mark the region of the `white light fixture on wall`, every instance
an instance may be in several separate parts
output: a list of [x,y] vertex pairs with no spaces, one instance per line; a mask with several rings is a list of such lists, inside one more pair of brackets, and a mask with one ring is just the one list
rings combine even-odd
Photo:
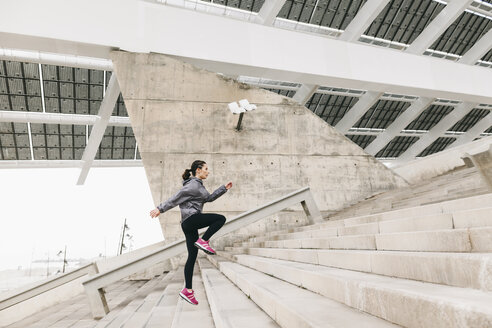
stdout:
[[243,116],[246,111],[251,111],[257,109],[257,105],[252,104],[251,105],[247,99],[243,99],[239,101],[239,106],[237,102],[232,102],[228,104],[228,107],[230,111],[234,114],[240,114],[238,122],[236,129],[237,131],[241,130],[241,124]]

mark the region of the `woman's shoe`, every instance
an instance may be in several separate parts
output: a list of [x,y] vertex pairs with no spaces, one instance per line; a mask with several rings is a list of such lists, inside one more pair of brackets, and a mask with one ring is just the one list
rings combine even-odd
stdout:
[[211,248],[208,242],[200,238],[193,244],[196,246],[196,247],[211,255],[215,255],[216,254],[215,250]]
[[190,292],[185,288],[180,292],[181,299],[182,298],[189,303],[194,305],[198,305],[198,301],[196,299],[194,295],[194,291]]

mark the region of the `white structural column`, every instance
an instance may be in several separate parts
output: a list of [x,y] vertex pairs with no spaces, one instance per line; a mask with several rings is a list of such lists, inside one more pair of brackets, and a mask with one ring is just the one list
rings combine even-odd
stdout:
[[405,52],[419,55],[425,52],[446,29],[451,24],[464,12],[473,1],[474,0],[451,0],[442,10],[411,44]]
[[478,104],[475,103],[461,103],[453,110],[447,115],[426,134],[420,137],[420,139],[406,150],[405,152],[398,157],[397,161],[398,163],[403,162],[414,159],[414,158],[430,145],[439,137],[468,113]]
[[355,105],[350,109],[338,123],[335,128],[342,133],[347,133],[350,128],[360,119],[371,106],[375,104],[377,100],[381,97],[383,93],[378,92],[368,91],[361,97],[359,99]]
[[427,98],[421,97],[416,100],[393,122],[388,126],[384,132],[376,137],[365,149],[366,152],[374,156],[382,149],[396,136],[411,122],[423,111],[433,103],[434,99],[432,98]]
[[[98,116],[94,115],[67,114],[57,113],[22,112],[22,111],[0,111],[0,122],[30,123],[52,124],[75,125],[95,125],[98,121]],[[131,125],[129,117],[125,117],[111,116],[108,122],[108,126],[131,127]]]
[[111,115],[113,111],[120,92],[120,88],[116,78],[116,74],[112,74],[103,101],[102,101],[98,115],[100,117],[96,124],[93,126],[90,137],[82,158],[83,164],[79,178],[76,185],[82,185],[85,181],[89,170],[93,162],[99,146],[103,137]]
[[458,61],[459,63],[471,65],[475,64],[479,60],[492,48],[492,27],[488,32],[477,41]]
[[492,112],[490,112],[464,134],[458,138],[457,139],[456,141],[452,143],[452,147],[460,146],[469,142],[472,142],[475,138],[479,137],[482,133],[491,127],[492,127]]
[[263,5],[258,14],[256,18],[256,23],[263,24],[263,25],[272,26],[275,19],[282,8],[286,1],[287,0],[266,0]]
[[312,96],[315,93],[319,86],[317,85],[303,84],[296,92],[294,96],[293,95],[293,100],[297,101],[299,103],[304,106],[307,102]]
[[360,10],[341,35],[339,39],[344,41],[353,42],[358,41],[360,37],[378,15],[385,7],[389,2],[389,0],[368,0]]

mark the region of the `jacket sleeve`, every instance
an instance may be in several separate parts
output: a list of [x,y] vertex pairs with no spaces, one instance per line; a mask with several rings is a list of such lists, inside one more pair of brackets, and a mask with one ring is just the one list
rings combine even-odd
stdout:
[[160,212],[161,213],[165,212],[175,207],[192,198],[193,194],[189,184],[187,184],[173,196],[164,202],[157,206],[157,210],[158,208]]
[[206,200],[206,202],[211,202],[215,200],[221,196],[228,191],[227,190],[225,186],[226,185],[222,185],[211,194],[210,194]]

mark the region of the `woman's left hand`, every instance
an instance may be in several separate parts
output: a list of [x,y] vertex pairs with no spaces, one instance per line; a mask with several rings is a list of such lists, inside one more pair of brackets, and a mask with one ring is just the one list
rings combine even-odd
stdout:
[[230,183],[227,183],[225,187],[226,187],[227,191],[228,190],[232,187],[232,182],[228,182]]
[[154,209],[150,212],[150,216],[153,218],[157,217],[161,214],[160,213],[159,209],[156,208]]

